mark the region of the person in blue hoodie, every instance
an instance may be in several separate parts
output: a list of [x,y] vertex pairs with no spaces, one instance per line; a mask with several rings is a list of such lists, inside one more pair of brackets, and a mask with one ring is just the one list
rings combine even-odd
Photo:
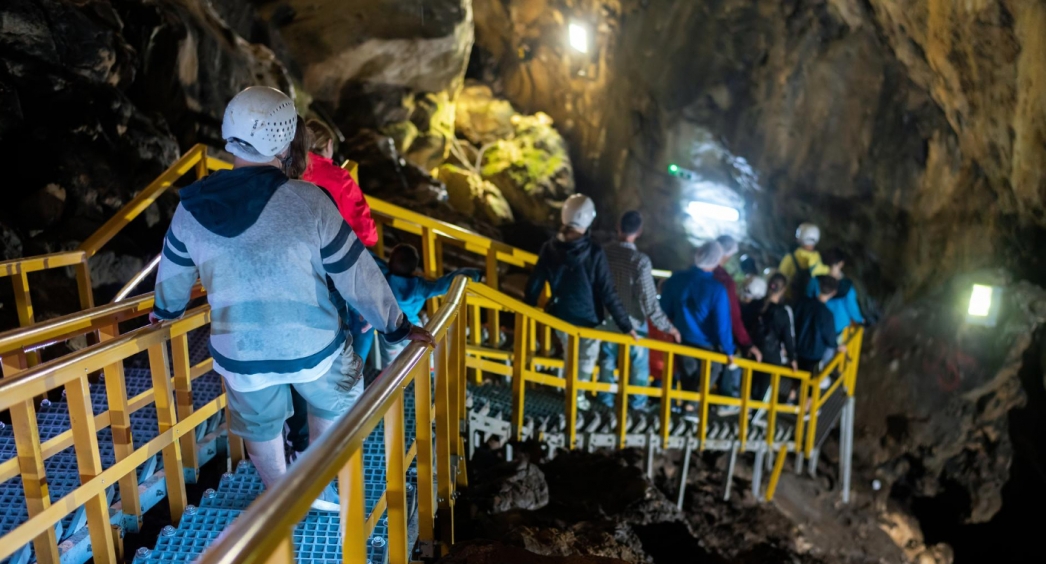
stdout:
[[[542,246],[535,266],[525,286],[524,303],[535,307],[547,282],[551,289],[551,298],[545,307],[548,313],[573,325],[586,328],[595,328],[603,322],[605,310],[609,313],[620,330],[638,341],[638,335],[617,293],[606,254],[600,245],[591,240],[588,231],[596,216],[594,203],[586,196],[577,193],[566,200],[561,211],[561,227],[557,235]],[[578,342],[578,381],[592,381],[600,350],[600,340],[580,338]],[[579,409],[586,410],[592,406],[584,393],[578,393],[577,404]],[[566,352],[569,337],[565,332],[557,331],[557,335]]]
[[[429,280],[416,274],[420,261],[420,255],[416,248],[408,244],[399,244],[393,248],[390,254],[386,279],[397,302],[409,321],[415,324],[420,324],[420,313],[429,299],[447,294],[455,277],[462,275],[479,282],[481,275],[480,270],[468,268],[456,270],[435,280]],[[403,342],[392,342],[381,335],[379,339],[379,348],[381,356],[381,367],[385,368],[398,356],[407,344]]]
[[[661,306],[681,335],[681,344],[723,353],[728,356],[727,366],[713,362],[711,369],[711,383],[718,382],[719,394],[739,398],[738,387],[726,367],[733,364],[735,349],[732,331],[730,305],[726,288],[714,278],[714,270],[718,267],[724,253],[720,244],[713,240],[701,245],[695,253],[695,264],[690,269],[675,272],[663,285],[661,295]],[[676,361],[680,384],[683,389],[689,391],[698,391],[700,383],[701,361],[677,354]],[[697,418],[696,405],[687,402],[686,418],[693,419]],[[732,410],[724,408],[720,410],[720,415],[728,415]]]
[[[216,172],[179,191],[181,198],[166,235],[155,284],[154,322],[179,318],[186,312],[197,277],[203,282],[211,310],[210,347],[214,369],[224,379],[230,415],[229,430],[244,439],[250,457],[266,487],[271,487],[286,471],[283,435],[284,421],[293,413],[291,387],[307,400],[310,433],[313,441],[356,403],[363,391],[362,366],[328,290],[328,278],[341,296],[391,341],[409,340],[433,343],[432,335],[413,324],[401,310],[378,267],[325,193],[313,184],[287,178],[298,173],[306,161],[307,144],[296,136],[298,119],[292,100],[280,91],[266,87],[251,87],[236,95],[226,108],[222,128],[227,150],[235,156],[233,169]],[[312,506],[323,511],[339,511],[338,494],[329,486]]]
[[[839,335],[848,327],[855,324],[860,325],[865,323],[858,301],[856,292],[853,282],[843,274],[843,270],[847,257],[841,249],[831,249],[823,255],[822,260],[829,270],[828,275],[838,281],[838,289],[836,295],[825,304],[833,314],[835,334]],[[818,277],[812,277],[807,287],[806,296],[813,297],[820,295],[820,286]]]

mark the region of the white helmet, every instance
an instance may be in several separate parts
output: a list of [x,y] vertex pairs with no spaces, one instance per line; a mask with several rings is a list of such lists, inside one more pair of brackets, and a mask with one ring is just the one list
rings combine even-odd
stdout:
[[226,108],[222,125],[222,137],[227,141],[226,150],[238,157],[251,162],[262,163],[269,162],[289,146],[295,135],[297,124],[297,114],[292,100],[279,90],[270,87],[256,86],[243,90],[230,101]]
[[741,290],[742,297],[751,300],[758,300],[763,298],[766,296],[768,288],[766,279],[760,276],[751,276],[745,280]]
[[815,245],[819,242],[820,236],[820,231],[818,226],[812,223],[805,222],[800,224],[796,232],[796,238],[799,243],[803,245]]
[[564,226],[571,227],[583,232],[587,230],[591,225],[596,217],[596,213],[594,203],[589,197],[579,194],[574,194],[567,199],[564,203],[561,214],[561,219]]

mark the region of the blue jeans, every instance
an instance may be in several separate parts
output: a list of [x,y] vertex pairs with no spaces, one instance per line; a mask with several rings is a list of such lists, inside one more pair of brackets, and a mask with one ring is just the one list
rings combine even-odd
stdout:
[[[650,373],[649,364],[649,349],[637,346],[629,346],[630,367],[629,384],[635,386],[648,386]],[[600,347],[599,374],[599,382],[610,383],[615,383],[614,372],[617,367],[617,362],[619,347],[616,343],[602,342]],[[648,398],[644,395],[629,395],[629,407],[633,409],[641,409],[646,406]],[[602,392],[596,398],[606,406],[614,406],[614,394]],[[648,330],[646,324],[636,329],[637,334],[642,338],[647,336]]]

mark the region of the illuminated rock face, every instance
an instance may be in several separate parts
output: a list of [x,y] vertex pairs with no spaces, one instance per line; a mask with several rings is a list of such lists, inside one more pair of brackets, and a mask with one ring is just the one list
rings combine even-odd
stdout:
[[[757,174],[757,190],[739,186],[714,169],[707,178],[733,187],[745,200],[751,243],[778,256],[789,249],[796,223],[809,219],[823,225],[826,245],[840,244],[859,258],[860,277],[880,296],[902,290],[910,295],[933,286],[939,275],[998,264],[1041,280],[1042,262],[1032,250],[1046,225],[1046,142],[1046,7],[1040,2],[889,0],[662,2],[590,0],[474,0],[477,48],[472,67],[500,86],[500,92],[522,111],[545,111],[553,117],[571,146],[579,190],[596,193],[604,218],[636,205],[661,221],[664,236],[649,234],[643,243],[659,265],[676,265],[685,259],[685,185],[664,173],[670,162],[708,171],[690,155],[695,130],[703,130],[728,153],[745,160]],[[582,56],[568,45],[568,23],[577,19],[592,23],[594,53]],[[579,59],[592,62],[583,78],[576,71]]]

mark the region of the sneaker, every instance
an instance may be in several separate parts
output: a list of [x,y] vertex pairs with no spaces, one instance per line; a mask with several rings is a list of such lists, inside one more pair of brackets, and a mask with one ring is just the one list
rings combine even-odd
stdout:
[[584,395],[579,395],[577,399],[577,405],[578,409],[582,411],[586,411],[591,408],[591,404],[588,398]]
[[740,408],[736,406],[721,406],[718,408],[717,415],[720,417],[729,417],[738,415],[740,412]]
[[315,510],[327,512],[340,512],[340,500],[338,495],[334,488],[333,484],[328,484],[319,497],[311,504],[311,508]]
[[693,423],[698,423],[700,418],[698,413],[694,411],[686,411],[682,417],[685,421]]

